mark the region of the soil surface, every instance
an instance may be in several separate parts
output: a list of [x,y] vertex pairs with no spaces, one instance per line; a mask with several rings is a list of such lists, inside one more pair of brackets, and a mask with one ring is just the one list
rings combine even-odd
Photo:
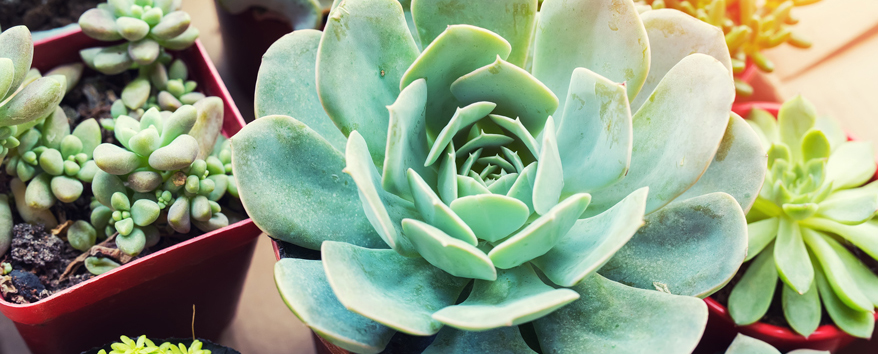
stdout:
[[73,23],[77,23],[81,14],[105,0],[0,0],[0,25],[4,29],[19,25],[25,25],[32,31],[48,30],[64,26]]

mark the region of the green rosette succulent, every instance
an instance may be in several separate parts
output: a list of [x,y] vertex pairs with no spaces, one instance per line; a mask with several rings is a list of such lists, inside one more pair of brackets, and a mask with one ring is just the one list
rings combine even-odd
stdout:
[[[208,97],[192,105],[182,106],[173,113],[150,107],[139,120],[123,115],[115,119],[114,136],[121,146],[105,143],[94,149],[94,161],[99,170],[94,175],[92,189],[97,202],[92,211],[91,222],[104,236],[119,232],[115,243],[124,253],[137,256],[144,248],[157,244],[160,232],[153,224],[161,217],[174,232],[188,233],[193,224],[202,231],[209,231],[228,226],[228,221],[217,202],[228,188],[228,179],[224,169],[220,172],[204,159],[213,162],[218,157],[212,155],[223,122],[223,102],[217,97]],[[217,179],[222,179],[221,190],[217,190]],[[215,178],[212,174],[223,175]]]
[[256,88],[256,119],[232,138],[232,161],[242,203],[256,225],[274,238],[320,252],[321,260],[286,258],[276,264],[275,277],[281,296],[301,320],[332,343],[353,352],[380,353],[396,331],[418,336],[438,335],[425,352],[531,352],[517,325],[531,324],[543,352],[689,353],[697,345],[708,315],[701,299],[729,282],[747,252],[745,212],[755,199],[765,174],[765,153],[751,127],[729,112],[735,94],[730,59],[721,31],[675,10],[658,10],[639,16],[632,0],[546,0],[538,13],[536,0],[454,3],[420,0],[411,2],[411,24],[400,3],[393,0],[343,0],[331,11],[325,31],[301,30],[284,36],[265,53]]
[[199,36],[199,30],[190,24],[191,19],[188,13],[180,11],[182,0],[110,0],[82,14],[78,22],[84,33],[90,37],[103,41],[111,41],[126,40],[123,44],[102,48],[91,48],[80,51],[83,61],[89,66],[105,74],[117,74],[132,68],[152,65],[160,58],[166,55],[165,50],[182,50],[191,46]]
[[[739,333],[724,354],[781,354],[781,352],[768,343]],[[787,354],[830,354],[830,351],[824,351],[808,349],[799,349],[788,352]]]
[[[748,122],[754,127],[767,150],[768,157],[765,181],[753,208],[748,214],[749,246],[747,260],[752,262],[729,296],[729,312],[737,324],[746,325],[758,321],[767,311],[776,294],[782,298],[785,319],[796,332],[808,337],[821,323],[822,306],[836,325],[853,336],[869,338],[873,332],[875,307],[878,303],[878,277],[851,250],[857,249],[878,260],[878,251],[873,240],[878,231],[878,223],[872,219],[878,208],[878,184],[873,183],[863,186],[875,174],[876,166],[871,142],[847,140],[839,125],[829,118],[817,118],[814,106],[800,96],[783,103],[776,119],[765,110],[753,109]],[[781,293],[775,294],[778,279],[783,282]]]
[[121,342],[116,342],[111,344],[112,351],[108,352],[102,348],[97,354],[211,354],[211,350],[203,349],[204,343],[196,339],[188,347],[182,343],[165,342],[160,345],[156,345],[153,341],[149,339],[144,335],[141,336],[135,341],[124,335],[120,337]]

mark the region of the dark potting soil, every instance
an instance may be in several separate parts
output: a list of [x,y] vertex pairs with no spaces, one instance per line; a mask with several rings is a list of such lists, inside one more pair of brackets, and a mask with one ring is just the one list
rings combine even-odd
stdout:
[[48,30],[77,22],[81,14],[106,0],[0,0],[0,24],[4,29],[19,25],[25,25],[32,31]]

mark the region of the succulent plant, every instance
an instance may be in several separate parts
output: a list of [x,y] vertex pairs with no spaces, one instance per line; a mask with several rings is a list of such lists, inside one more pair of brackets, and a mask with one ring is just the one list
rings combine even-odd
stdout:
[[[12,214],[8,198],[6,195],[0,195],[0,258],[2,258],[9,249],[11,245],[12,237],[12,229],[14,225]],[[7,272],[4,268],[0,273],[7,274],[11,269],[11,265],[9,265],[10,268]]]
[[[732,317],[740,326],[756,322],[765,314],[775,295],[781,296],[786,320],[795,331],[807,337],[821,322],[821,302],[834,323],[851,335],[866,338],[871,336],[874,325],[873,313],[878,301],[878,277],[850,251],[856,248],[878,260],[878,249],[871,240],[878,231],[878,223],[871,219],[878,209],[878,184],[873,183],[863,186],[875,173],[876,165],[871,142],[848,141],[838,124],[829,118],[818,118],[814,107],[804,98],[798,96],[782,104],[776,120],[766,111],[754,107],[749,121],[767,148],[769,172],[753,208],[748,214],[749,248],[747,260],[753,260],[740,281],[731,292],[728,305]],[[782,294],[775,294],[778,278],[783,282]]]
[[[748,60],[765,72],[772,72],[775,66],[761,51],[773,48],[785,43],[801,48],[810,48],[811,42],[794,32],[791,27],[800,21],[790,12],[794,7],[812,4],[821,0],[769,0],[761,2],[754,0],[639,0],[640,3],[645,4],[654,9],[669,8],[677,9],[723,30],[732,59],[735,74],[743,72]],[[736,87],[739,95],[748,96],[753,93],[753,88],[744,81],[736,80]],[[727,8],[728,4],[735,4],[736,6]]]
[[180,11],[182,0],[111,0],[81,14],[79,24],[85,34],[100,41],[116,41],[124,39],[125,43],[109,47],[84,49],[80,53],[83,60],[87,65],[105,74],[117,74],[129,69],[153,65],[161,57],[166,55],[165,50],[181,50],[190,47],[198,37],[199,33],[196,27],[190,25],[190,17],[188,13]]
[[[725,353],[726,354],[781,354],[781,352],[766,342],[738,333],[734,340]],[[830,354],[830,351],[824,351],[808,349],[799,349],[788,352],[787,354]]]
[[441,1],[416,0],[411,3],[413,24],[408,23],[402,6],[395,0],[343,0],[331,11],[325,31],[297,30],[276,42],[264,56],[256,91],[256,119],[232,138],[232,161],[242,203],[254,222],[271,237],[320,252],[322,260],[282,259],[275,268],[275,280],[285,301],[301,320],[330,342],[354,352],[380,352],[396,331],[421,336],[438,335],[426,352],[465,352],[530,351],[516,325],[531,322],[544,352],[621,352],[688,353],[695,347],[706,321],[706,307],[696,296],[707,296],[730,280],[747,252],[744,210],[749,209],[763,180],[765,155],[753,130],[739,117],[729,115],[734,93],[730,59],[721,31],[675,10],[656,10],[640,16],[631,0],[546,0],[537,16],[537,0],[456,3],[455,8]]
[[211,350],[202,349],[203,343],[198,340],[194,340],[189,347],[181,343],[177,344],[170,342],[165,342],[158,346],[144,335],[141,336],[135,341],[124,335],[120,337],[121,342],[116,342],[111,345],[112,350],[109,353],[102,349],[97,353],[102,354],[211,354]]
[[[198,101],[195,106],[185,105],[173,112],[161,112],[154,107],[146,111],[139,121],[124,115],[116,118],[114,133],[116,139],[122,146],[105,143],[94,149],[94,160],[98,170],[91,186],[98,204],[93,208],[91,222],[104,236],[117,232],[116,245],[125,253],[135,255],[158,242],[160,231],[152,224],[165,214],[167,223],[175,232],[188,233],[192,224],[204,231],[211,231],[228,225],[228,219],[222,214],[220,205],[216,202],[224,193],[219,193],[215,200],[210,198],[216,187],[215,179],[227,180],[224,170],[209,169],[205,159],[210,157],[219,135],[223,117],[223,102],[215,96]],[[212,179],[211,173],[223,175]],[[229,187],[223,185],[223,192]],[[167,214],[161,211],[167,208]]]
[[15,136],[22,131],[17,126],[28,124],[55,112],[58,104],[62,99],[67,89],[67,78],[63,75],[53,75],[41,77],[39,72],[30,68],[33,57],[33,45],[29,30],[23,26],[15,26],[0,33],[0,159],[6,156],[8,150],[17,146],[19,142]]

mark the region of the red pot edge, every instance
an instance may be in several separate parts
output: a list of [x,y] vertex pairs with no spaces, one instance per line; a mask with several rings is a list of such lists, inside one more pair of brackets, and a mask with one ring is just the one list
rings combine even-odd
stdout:
[[[753,332],[765,337],[774,339],[778,341],[791,342],[815,342],[824,341],[837,338],[846,338],[853,339],[853,337],[840,329],[836,325],[830,324],[821,326],[809,336],[805,337],[795,332],[790,328],[782,327],[760,322],[745,326],[737,326],[732,319],[727,308],[712,298],[708,297],[704,299],[710,313],[738,328],[745,329],[749,332]],[[767,102],[749,102],[733,105],[732,111],[744,117],[754,108],[760,108],[767,111],[776,117],[780,108],[783,103]],[[878,311],[874,316],[878,322]],[[878,178],[878,171],[872,179]],[[848,140],[857,140],[850,136]]]
[[[0,312],[15,323],[38,324],[71,311],[59,312],[47,308],[65,308],[64,303],[68,301],[65,295],[87,289],[101,287],[100,280],[113,281],[121,288],[127,288],[134,284],[140,283],[141,279],[134,279],[128,276],[129,270],[137,264],[161,261],[166,255],[182,248],[187,248],[211,237],[229,232],[258,230],[252,220],[249,218],[226,227],[206,233],[159,251],[116,268],[106,273],[68,288],[36,303],[24,304],[13,304],[0,297]],[[224,119],[221,133],[227,137],[232,136],[246,125],[223,81],[200,41],[196,40],[193,46],[185,50],[176,52],[190,65],[190,75],[195,72],[204,92],[219,97],[224,101]],[[34,48],[67,42],[92,42],[96,46],[112,44],[112,42],[101,42],[87,37],[79,28],[73,31],[62,33],[35,41]],[[225,250],[231,249],[246,243],[258,237],[261,232],[253,232],[254,236],[243,239],[236,242],[223,244]],[[104,292],[105,296],[91,299],[85,303],[79,302],[76,308],[85,306],[105,299],[115,294]],[[32,313],[39,313],[39,319],[35,321]],[[54,306],[57,302],[61,306]]]

